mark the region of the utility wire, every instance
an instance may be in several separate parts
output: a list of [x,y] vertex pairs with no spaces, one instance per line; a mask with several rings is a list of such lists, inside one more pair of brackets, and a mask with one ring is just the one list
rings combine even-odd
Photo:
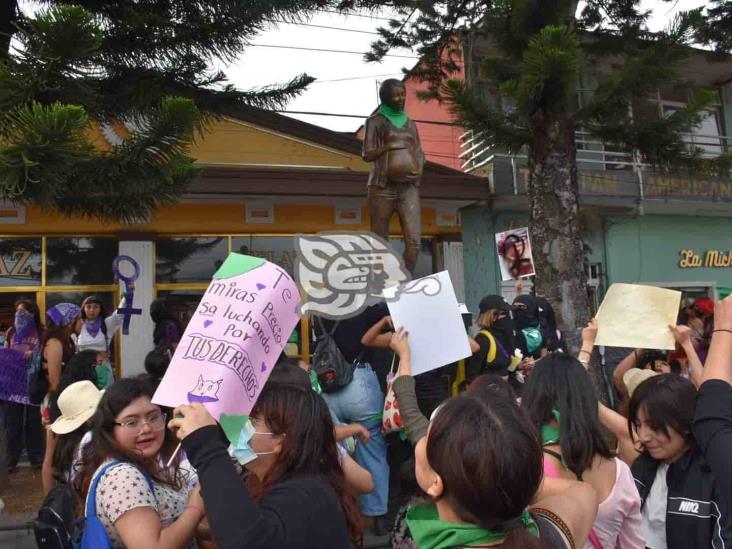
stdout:
[[[293,114],[304,115],[323,116],[340,117],[365,119],[372,115],[364,115],[348,114],[332,113],[305,111],[277,110],[279,111],[273,111],[283,114]],[[461,124],[439,121],[421,120],[413,119],[414,122],[429,124],[458,127],[463,127],[459,125]]]
[[[285,49],[305,51],[311,51],[335,53],[350,54],[362,56],[366,53],[362,52],[343,50],[338,50],[317,48],[313,48],[298,46],[270,45],[272,44],[251,44],[248,46],[281,49]],[[412,56],[393,54],[386,54],[385,57],[415,59],[420,59],[416,56]]]
[[400,76],[402,73],[390,73],[388,74],[372,75],[368,75],[351,77],[347,77],[335,79],[330,79],[324,80],[318,79],[312,84],[335,82],[339,82],[344,81],[364,79],[371,78],[376,78],[390,76]]
[[373,19],[388,21],[390,21],[389,18],[372,15],[363,14],[355,13],[350,13],[342,12],[334,10],[321,9],[319,10],[314,10],[323,13],[327,13],[334,14],[346,17],[352,16],[357,17]]
[[359,33],[373,35],[380,35],[377,32],[346,28],[323,25],[304,23],[282,20],[271,20],[272,23],[280,24],[284,24],[309,27],[341,31]]

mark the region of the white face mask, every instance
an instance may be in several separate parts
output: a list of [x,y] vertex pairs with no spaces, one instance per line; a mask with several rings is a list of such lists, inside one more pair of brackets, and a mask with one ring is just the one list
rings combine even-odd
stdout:
[[233,455],[242,466],[256,459],[260,456],[274,454],[274,451],[256,453],[248,444],[255,434],[262,435],[274,435],[273,433],[265,432],[257,432],[249,418],[242,429],[238,443],[230,447],[230,454]]

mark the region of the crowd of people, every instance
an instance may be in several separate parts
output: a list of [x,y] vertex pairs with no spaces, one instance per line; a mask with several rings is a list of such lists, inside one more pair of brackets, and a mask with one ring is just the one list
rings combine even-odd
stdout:
[[[625,549],[650,548],[728,547],[732,542],[732,465],[727,456],[732,440],[732,297],[716,303],[704,297],[684,305],[676,325],[668,326],[678,344],[674,352],[633,348],[611,373],[618,407],[601,398],[594,370],[603,368],[595,344],[598,326],[593,319],[582,332],[582,347],[575,355],[570,353],[549,302],[533,295],[520,295],[510,304],[495,294],[482,298],[475,323],[466,322],[466,336],[473,354],[465,362],[465,380],[453,395],[446,375],[451,367],[412,376],[409,331],[394,325],[385,303],[371,307],[354,317],[338,321],[314,318],[315,352],[311,363],[281,355],[241,432],[238,445],[231,447],[224,428],[197,402],[169,410],[152,403],[152,397],[181,336],[181,326],[164,298],[153,303],[150,313],[156,323],[155,346],[145,360],[146,375],[114,380],[109,345],[119,324],[92,296],[80,305],[58,304],[47,312],[44,327],[36,304],[21,300],[5,344],[28,353],[40,348],[49,388],[43,406],[5,404],[9,465],[14,468],[24,446],[32,465],[42,466],[45,494],[61,486],[75,495],[77,516],[86,516],[85,536],[101,532],[113,547],[342,548],[362,546],[365,530],[388,535],[394,549],[442,549],[464,547]],[[331,341],[348,369],[346,376],[324,375],[318,360]],[[45,445],[39,438],[46,426]]]

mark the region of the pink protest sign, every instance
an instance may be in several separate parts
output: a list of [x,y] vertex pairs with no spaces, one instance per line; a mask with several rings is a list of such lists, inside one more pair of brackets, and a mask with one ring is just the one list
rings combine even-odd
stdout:
[[213,416],[249,414],[287,340],[298,321],[300,296],[295,283],[286,272],[277,266],[260,258],[231,253],[214,276],[189,323],[172,359],[169,367],[153,398],[154,403],[172,407],[193,402],[204,403]]

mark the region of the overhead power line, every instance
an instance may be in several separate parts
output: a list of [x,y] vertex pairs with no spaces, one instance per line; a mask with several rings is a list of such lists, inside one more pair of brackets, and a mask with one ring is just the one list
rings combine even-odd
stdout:
[[280,24],[286,24],[290,25],[301,26],[324,29],[343,31],[373,35],[378,35],[377,32],[363,30],[338,27],[323,25],[296,22],[292,21],[280,20],[272,20],[273,23]]
[[[363,56],[364,52],[351,51],[345,50],[340,50],[317,48],[313,48],[298,46],[270,45],[272,44],[252,44],[249,46],[281,49],[285,49],[305,51],[311,51],[346,54],[351,54]],[[418,59],[418,56],[412,56],[393,54],[386,54],[385,57],[412,59]]]
[[352,13],[347,13],[334,10],[320,9],[318,10],[314,10],[323,13],[327,13],[334,14],[346,17],[357,17],[388,21],[390,21],[390,18],[366,14]]
[[334,79],[318,79],[312,84],[324,83],[337,82],[355,80],[372,78],[376,78],[390,76],[401,76],[401,73],[388,73],[390,74],[368,75],[351,77],[347,77]]
[[[283,114],[293,114],[304,115],[323,116],[340,117],[366,119],[371,115],[342,114],[338,113],[332,113],[305,111],[277,110],[279,111],[273,111]],[[414,119],[412,121],[426,124],[441,125],[446,126],[463,127],[456,123],[437,121]]]

